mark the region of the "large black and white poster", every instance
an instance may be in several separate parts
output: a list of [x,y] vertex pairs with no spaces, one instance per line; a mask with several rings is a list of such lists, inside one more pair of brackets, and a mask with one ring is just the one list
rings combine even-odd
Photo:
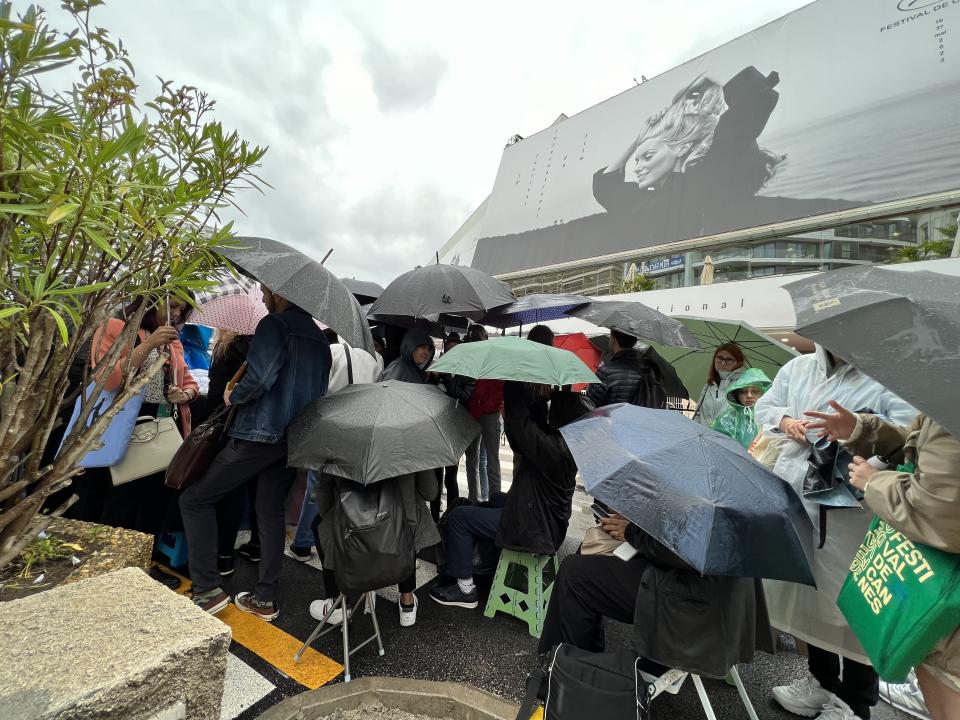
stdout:
[[502,273],[624,251],[953,189],[960,184],[960,0],[820,0],[506,148],[479,232],[448,251],[442,261],[472,265],[492,273]]

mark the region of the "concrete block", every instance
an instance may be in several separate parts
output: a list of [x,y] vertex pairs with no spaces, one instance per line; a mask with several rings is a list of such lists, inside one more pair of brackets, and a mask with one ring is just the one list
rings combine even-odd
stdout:
[[518,706],[472,686],[463,684],[400,678],[369,677],[312,690],[287,699],[261,714],[259,720],[315,720],[326,717],[337,709],[350,710],[379,703],[388,708],[445,720],[515,720],[519,710]]
[[127,568],[0,605],[0,645],[3,649],[3,661],[0,665],[0,719],[12,720],[149,720],[184,704],[189,720],[218,720],[230,638],[229,627],[196,607],[189,599],[165,588],[139,569]]

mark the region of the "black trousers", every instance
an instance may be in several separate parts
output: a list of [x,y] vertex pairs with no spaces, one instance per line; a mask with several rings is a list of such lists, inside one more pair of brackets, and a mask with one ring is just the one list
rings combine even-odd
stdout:
[[639,586],[647,561],[638,555],[629,561],[606,555],[570,555],[562,563],[552,593],[537,652],[547,652],[560,643],[569,643],[586,651],[601,652],[605,649],[603,618],[607,617],[625,623],[633,622]]
[[[437,468],[436,471],[439,487],[441,480],[446,491],[446,507],[448,510],[459,497],[459,488],[457,479],[458,471],[458,465],[454,465],[444,468]],[[430,509],[434,522],[438,521],[441,514],[441,495],[438,491],[437,497],[430,502]]]
[[810,672],[825,690],[833,693],[850,706],[854,713],[865,720],[870,719],[870,708],[879,702],[879,676],[871,666],[862,664],[848,658],[842,658],[842,680],[841,676],[841,656],[809,644],[808,664]]
[[[339,587],[336,580],[334,570],[328,569],[324,560],[324,552],[320,541],[318,529],[321,520],[319,514],[314,519],[311,526],[314,536],[315,547],[317,548],[318,556],[322,566],[322,575],[325,593],[327,599],[335,599],[340,593]],[[398,584],[398,589],[400,593],[413,593],[416,589],[416,569],[413,573]]]
[[218,554],[225,557],[233,555],[236,540],[242,521],[244,511],[249,505],[250,517],[250,542],[255,545],[259,545],[259,530],[256,519],[256,491],[257,483],[255,479],[247,482],[246,486],[238,488],[230,493],[217,503],[218,547]]
[[203,592],[219,588],[221,580],[216,563],[219,540],[216,506],[220,500],[255,478],[257,485],[256,508],[262,559],[259,564],[259,580],[255,589],[256,598],[262,601],[275,601],[278,587],[286,533],[284,503],[286,495],[295,478],[295,469],[287,467],[287,446],[285,442],[277,445],[253,442],[231,438],[226,446],[215,458],[204,476],[182,493],[179,501],[188,545],[190,575],[196,591]]

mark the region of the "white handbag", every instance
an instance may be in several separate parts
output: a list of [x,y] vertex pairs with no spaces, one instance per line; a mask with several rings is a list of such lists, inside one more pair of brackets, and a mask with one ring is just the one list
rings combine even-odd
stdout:
[[158,418],[150,416],[139,416],[134,429],[126,453],[120,462],[111,467],[112,484],[116,486],[164,471],[183,442],[175,419],[170,417]]

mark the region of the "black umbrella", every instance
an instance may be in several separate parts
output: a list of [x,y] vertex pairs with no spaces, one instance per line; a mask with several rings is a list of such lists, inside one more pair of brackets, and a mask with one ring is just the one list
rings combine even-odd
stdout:
[[362,306],[371,304],[382,294],[383,289],[379,284],[369,281],[357,280],[353,278],[341,278],[341,281],[354,296]]
[[960,265],[960,259],[946,259],[923,264],[929,270],[911,270],[909,265],[896,268],[861,266],[841,269],[785,285],[792,298],[797,314],[797,333],[817,342],[927,414],[954,435],[960,437]]
[[595,300],[584,306],[570,310],[567,314],[606,328],[610,328],[631,336],[665,345],[695,348],[699,348],[699,345],[691,332],[682,323],[639,302]]
[[585,296],[570,294],[553,294],[539,293],[523,296],[512,303],[493,311],[482,319],[483,324],[500,328],[507,328],[533,324],[566,318],[569,310],[588,304],[591,300]]
[[369,328],[359,304],[344,284],[322,265],[303,253],[276,240],[254,237],[239,237],[234,239],[236,247],[219,247],[216,251],[247,275],[253,277],[275,293],[297,305],[334,330],[352,346],[366,350],[371,353],[375,352]]
[[479,270],[468,267],[439,264],[434,264],[405,273],[390,283],[371,308],[369,315],[370,319],[395,324],[410,324],[411,320],[423,319],[437,323],[443,315],[455,315],[479,321],[491,310],[511,303],[516,300],[508,285]]
[[288,434],[289,466],[313,469],[367,484],[409,473],[457,464],[467,447],[480,433],[480,427],[463,406],[432,385],[407,383],[393,380],[379,383],[351,385],[311,403],[291,425]]
[[618,404],[598,409],[560,430],[575,459],[588,491],[651,535],[704,575],[769,578],[816,586],[810,564],[813,553],[813,527],[799,497],[787,483],[751,458],[738,441],[706,428],[675,411],[650,409],[627,404]]

